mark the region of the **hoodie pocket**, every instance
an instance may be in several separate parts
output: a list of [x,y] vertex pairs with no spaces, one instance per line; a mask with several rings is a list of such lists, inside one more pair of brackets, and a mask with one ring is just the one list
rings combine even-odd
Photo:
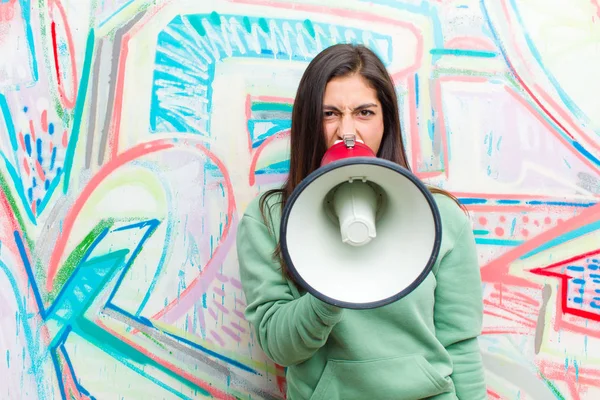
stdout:
[[451,387],[450,380],[441,376],[437,370],[421,355],[414,355],[410,356],[395,357],[363,361],[329,360],[310,400],[336,400],[373,399],[416,400],[425,398],[449,391]]

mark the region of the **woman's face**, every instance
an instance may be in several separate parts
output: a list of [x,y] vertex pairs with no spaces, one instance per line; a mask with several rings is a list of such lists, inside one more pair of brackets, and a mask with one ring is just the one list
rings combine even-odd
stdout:
[[348,76],[334,78],[326,85],[323,101],[323,122],[327,148],[331,147],[335,142],[342,139],[344,134],[351,133],[356,134],[356,139],[362,141],[377,155],[384,131],[383,111],[376,92],[360,74],[353,74]]

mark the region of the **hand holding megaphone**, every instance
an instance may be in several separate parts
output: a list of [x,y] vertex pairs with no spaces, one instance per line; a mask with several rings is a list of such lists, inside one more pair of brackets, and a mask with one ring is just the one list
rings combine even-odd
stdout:
[[281,224],[281,239],[282,255],[293,278],[306,290],[321,300],[339,307],[361,309],[383,306],[406,296],[422,282],[430,271],[437,257],[441,240],[441,223],[438,209],[430,192],[411,172],[397,164],[377,157],[370,148],[349,133],[329,148],[322,159],[320,168],[305,178],[292,193],[283,210]]

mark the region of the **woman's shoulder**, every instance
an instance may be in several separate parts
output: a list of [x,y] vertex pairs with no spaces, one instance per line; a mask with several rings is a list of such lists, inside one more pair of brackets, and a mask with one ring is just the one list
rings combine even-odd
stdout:
[[470,226],[470,219],[467,211],[459,204],[458,200],[446,194],[437,192],[432,194],[438,209],[444,234],[455,236],[460,234],[465,227]]
[[249,202],[243,214],[244,217],[249,217],[264,223],[269,220],[273,226],[280,219],[281,211],[280,213],[281,203],[281,193],[276,191],[265,192],[260,193]]

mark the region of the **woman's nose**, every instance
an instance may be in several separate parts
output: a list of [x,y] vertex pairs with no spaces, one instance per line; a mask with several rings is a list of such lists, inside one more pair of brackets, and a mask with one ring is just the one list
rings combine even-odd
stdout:
[[346,115],[341,120],[337,135],[341,139],[342,139],[344,134],[350,134],[348,133],[357,134],[355,124],[353,118],[350,116]]

